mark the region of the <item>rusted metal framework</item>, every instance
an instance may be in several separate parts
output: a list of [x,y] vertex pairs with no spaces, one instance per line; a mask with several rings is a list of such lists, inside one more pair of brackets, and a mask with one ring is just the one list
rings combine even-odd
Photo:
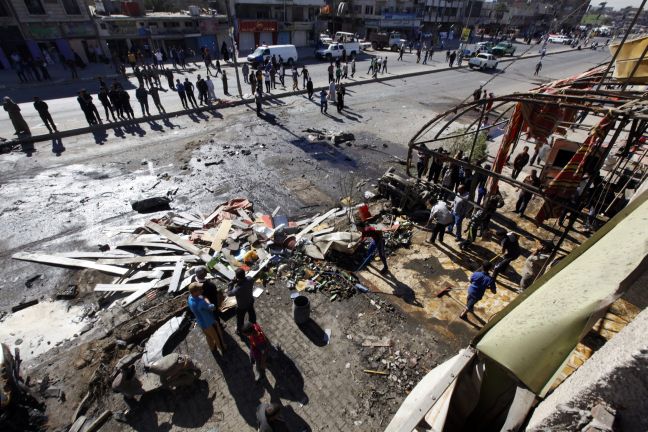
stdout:
[[[606,219],[598,215],[608,213],[630,185],[643,182],[648,171],[642,164],[648,145],[643,144],[648,125],[648,94],[626,86],[621,82],[608,78],[609,68],[599,67],[572,78],[556,81],[530,91],[477,100],[461,104],[433,118],[414,134],[409,143],[407,162],[408,175],[418,156],[423,155],[459,165],[489,177],[489,194],[497,192],[500,181],[536,195],[544,201],[543,217],[555,217],[556,210],[570,210],[569,224],[562,233],[554,251],[558,250],[579,216],[593,218],[604,224]],[[582,159],[597,156],[595,164],[588,166],[588,175],[568,163],[559,174],[570,175],[570,185],[586,181],[585,189],[589,188],[596,174],[600,174],[602,192],[594,202],[584,203],[582,196],[575,202],[567,197],[559,181],[551,180],[538,190],[501,172],[525,133],[528,139],[548,143],[548,138],[566,138],[570,128],[583,128],[577,120],[576,115],[595,119],[597,123],[589,131],[589,136],[577,152]],[[486,170],[473,160],[473,152],[479,136],[507,125],[491,170]],[[460,160],[440,151],[447,143],[459,138],[472,141],[472,148],[468,156]],[[533,123],[542,120],[550,124],[545,135],[532,133]],[[614,148],[617,159],[613,168],[601,171],[604,163]],[[587,204],[596,209],[588,214],[581,211]],[[638,155],[642,156],[631,169],[631,160]],[[604,198],[613,195],[612,203]],[[538,226],[544,220],[535,219]],[[553,116],[542,116],[549,111]],[[571,169],[574,173],[562,173]]]

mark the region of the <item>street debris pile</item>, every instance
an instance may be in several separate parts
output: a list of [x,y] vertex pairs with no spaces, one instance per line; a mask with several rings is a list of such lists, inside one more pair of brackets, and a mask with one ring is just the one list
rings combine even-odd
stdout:
[[[182,291],[192,280],[195,266],[205,265],[217,281],[228,282],[233,280],[235,268],[243,268],[251,277],[260,279],[265,286],[278,278],[286,279],[289,288],[309,292],[323,292],[329,295],[332,301],[348,298],[357,291],[367,292],[353,273],[362,263],[371,261],[361,234],[353,226],[358,220],[369,221],[377,228],[385,231],[387,251],[408,245],[411,237],[412,225],[405,217],[393,215],[383,209],[372,217],[368,206],[339,208],[297,221],[291,221],[277,209],[270,215],[255,213],[251,202],[242,197],[219,205],[208,217],[203,217],[187,212],[170,212],[158,219],[153,219],[140,227],[123,227],[117,230],[112,230],[112,234],[128,234],[127,238],[111,247],[105,244],[100,252],[71,252],[55,254],[20,252],[13,255],[14,259],[38,262],[59,266],[91,269],[117,276],[113,283],[97,283],[93,290],[103,294],[101,303],[113,300],[116,294],[126,294],[115,303],[122,307],[128,306],[145,295],[149,298],[165,291],[172,294]],[[236,305],[227,300],[226,309]]]

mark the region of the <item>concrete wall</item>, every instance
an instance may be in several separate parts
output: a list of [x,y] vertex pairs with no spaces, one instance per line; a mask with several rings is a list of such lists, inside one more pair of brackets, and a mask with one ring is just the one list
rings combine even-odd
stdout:
[[[645,432],[648,428],[648,353],[648,310],[643,310],[636,319],[598,351],[582,366],[537,407],[527,427],[527,431],[579,430],[590,409],[601,400],[617,410],[617,429],[626,432]],[[645,277],[641,277],[632,287],[646,292]]]
[[45,11],[45,15],[31,15],[28,10],[23,0],[10,0],[20,22],[58,22],[81,21],[89,19],[87,8],[81,0],[76,0],[81,13],[80,15],[68,15],[61,1],[54,2],[40,1]]

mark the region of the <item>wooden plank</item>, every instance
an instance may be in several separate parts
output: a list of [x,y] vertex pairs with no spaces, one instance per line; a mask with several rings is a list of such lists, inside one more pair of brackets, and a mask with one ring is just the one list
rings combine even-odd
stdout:
[[163,272],[160,267],[156,267],[155,270],[145,271],[139,271],[132,276],[125,280],[124,283],[132,282],[137,280],[146,279],[159,279],[163,276]]
[[238,208],[237,210],[237,214],[244,220],[249,220],[247,221],[253,222],[253,221],[247,213],[242,209]]
[[156,255],[152,256],[144,256],[129,258],[110,259],[98,260],[97,262],[101,264],[120,265],[125,265],[141,263],[165,263],[176,262],[182,260],[189,262],[193,262],[198,261],[198,258],[190,255]]
[[117,291],[134,292],[146,287],[151,288],[155,285],[155,282],[147,282],[145,283],[119,284],[99,284],[95,285],[94,291]]
[[278,213],[281,207],[279,206],[277,206],[275,210],[271,213],[271,216],[274,218]]
[[305,228],[296,235],[297,240],[301,239],[304,235],[311,231],[312,229],[330,217],[340,209],[337,208],[333,208],[323,215],[316,218]]
[[89,258],[93,259],[108,258],[119,258],[134,257],[138,255],[125,251],[121,251],[117,250],[116,251],[98,252],[86,252],[80,251],[66,252],[55,254],[58,256],[69,258]]
[[172,278],[167,278],[165,279],[152,281],[152,286],[148,287],[144,287],[141,289],[132,293],[121,301],[121,305],[125,307],[131,304],[140,298],[144,295],[151,289],[156,288],[161,288],[169,285]]
[[183,262],[182,260],[177,262],[173,272],[169,286],[168,292],[170,293],[174,292],[178,289],[184,266],[184,260]]
[[251,271],[247,274],[250,278],[255,279],[258,274],[259,273],[263,270],[274,257],[274,255],[270,255],[267,259],[262,262],[257,270]]
[[212,258],[208,253],[203,253],[201,249],[189,241],[171,232],[165,228],[153,222],[150,221],[146,223],[145,227],[165,237],[177,245],[194,255],[197,256],[206,263]]
[[251,226],[251,224],[248,224],[239,220],[232,220],[232,225],[238,228],[245,229],[249,229]]
[[221,249],[224,241],[228,238],[232,225],[232,220],[223,220],[220,225],[213,241],[210,247],[215,253],[219,252]]
[[46,264],[50,264],[56,266],[80,268],[87,268],[122,276],[128,272],[128,269],[104,264],[91,261],[83,260],[39,253],[20,252],[13,254],[12,258],[17,260],[28,261]]
[[125,242],[117,245],[116,248],[122,249],[123,248],[154,248],[169,249],[179,251],[185,251],[182,247],[170,243],[152,242]]

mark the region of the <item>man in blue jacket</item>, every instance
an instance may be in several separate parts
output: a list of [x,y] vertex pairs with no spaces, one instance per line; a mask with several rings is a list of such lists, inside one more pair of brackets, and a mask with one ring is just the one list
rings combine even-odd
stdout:
[[216,327],[217,323],[214,316],[213,312],[215,305],[211,304],[203,295],[203,284],[198,282],[193,282],[188,286],[190,294],[188,301],[188,305],[195,317],[198,325],[203,331],[207,340],[210,350],[215,353],[219,348],[222,354],[225,350],[223,342]]
[[491,290],[492,294],[496,292],[496,287],[494,278],[489,275],[492,265],[490,262],[484,262],[480,270],[473,273],[470,279],[470,284],[468,291],[466,308],[460,315],[460,319],[467,319],[467,313],[470,312],[474,314],[474,307],[477,302],[482,299],[487,288]]

